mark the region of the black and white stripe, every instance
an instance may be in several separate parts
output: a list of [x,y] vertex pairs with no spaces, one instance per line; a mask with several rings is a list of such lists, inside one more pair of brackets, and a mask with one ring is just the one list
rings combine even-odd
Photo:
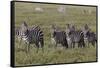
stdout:
[[97,38],[95,33],[90,31],[86,33],[86,36],[84,40],[86,40],[89,48],[89,44],[91,43],[94,47],[96,42],[97,44]]
[[45,46],[44,45],[44,37],[43,39],[44,35],[43,32],[39,26],[35,26],[37,27],[31,27],[33,28],[29,30],[29,33],[28,38],[31,38],[28,40],[32,41],[29,43],[35,43],[36,45],[36,47],[39,47],[37,48]]
[[22,37],[22,32],[20,27],[16,27],[15,30],[15,35],[17,39],[17,40],[21,41]]
[[84,39],[84,35],[82,31],[80,30],[76,30],[74,25],[72,26],[69,24],[68,23],[66,30],[67,39],[69,47],[74,48],[75,47],[75,43],[78,43],[78,47],[85,47]]
[[66,32],[61,30],[57,29],[58,28],[53,25],[52,27],[53,31],[52,33],[52,37],[54,40],[56,44],[55,47],[57,47],[57,44],[61,44],[63,47],[68,48],[68,44],[66,38]]
[[[44,41],[43,34],[44,36],[43,32],[39,26],[34,26],[31,28],[26,27],[26,24],[25,26],[26,23],[23,23],[21,27],[22,29],[21,29],[16,32],[18,37],[19,35],[21,37],[21,41],[22,40],[26,43],[28,47],[27,46],[27,50],[28,52],[30,48],[30,44],[35,44],[37,48],[40,48],[40,46],[43,50],[44,45]],[[23,28],[24,28],[25,29],[23,29]]]
[[83,29],[84,39],[84,40],[88,47],[89,47],[90,42],[94,47],[95,43],[97,43],[97,38],[96,34],[92,31],[91,30],[87,24],[85,24]]

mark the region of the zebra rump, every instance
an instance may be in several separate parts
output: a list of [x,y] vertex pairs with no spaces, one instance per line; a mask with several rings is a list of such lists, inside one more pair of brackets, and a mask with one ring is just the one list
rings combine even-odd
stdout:
[[86,37],[88,42],[88,47],[89,45],[89,43],[91,43],[94,47],[96,42],[97,44],[97,38],[95,33],[94,32],[90,32],[90,31],[86,33]]
[[54,31],[53,35],[53,39],[54,38],[56,42],[56,47],[58,43],[59,44],[60,44],[65,47],[68,48],[68,45],[66,37],[66,32],[64,31]]

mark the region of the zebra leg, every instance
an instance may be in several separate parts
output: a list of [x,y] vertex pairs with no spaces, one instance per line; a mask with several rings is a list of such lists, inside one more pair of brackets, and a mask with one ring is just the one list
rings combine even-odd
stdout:
[[88,49],[89,47],[90,42],[88,40]]
[[66,39],[65,44],[68,49],[68,41]]
[[95,40],[95,44],[97,47],[97,40]]
[[64,49],[66,46],[64,41],[62,43],[61,41],[61,45],[63,46]]
[[30,50],[30,43],[25,42],[26,47],[25,48],[27,54]]
[[73,48],[75,48],[75,42],[73,42],[72,47]]
[[61,44],[63,47],[64,49],[65,45],[64,42],[61,43]]
[[73,43],[70,39],[70,41],[67,42],[69,42],[68,47],[69,48],[73,48]]
[[67,49],[68,48],[68,44],[67,41],[64,41],[63,47],[64,45]]
[[86,45],[84,41],[83,40],[82,44],[84,48],[85,46]]
[[86,38],[84,41],[85,47],[88,47],[89,44],[87,43],[89,42]]
[[82,41],[78,44],[79,47],[84,48],[85,47],[85,43],[86,42]]
[[[19,40],[19,45],[21,45],[22,39],[21,37]],[[19,49],[19,46],[18,47]]]
[[36,42],[35,44],[37,48],[36,53],[38,53],[39,47],[39,42]]
[[73,44],[71,42],[70,47],[71,48],[73,48]]
[[28,44],[28,53],[30,50],[30,44]]
[[55,44],[55,50],[57,47],[57,41]]
[[27,42],[24,42],[25,48],[26,53],[28,53],[28,46]]
[[91,42],[92,46],[95,47],[95,42],[93,42],[95,41]]
[[81,43],[79,41],[78,46],[79,49],[81,47]]
[[87,40],[85,44],[86,44],[86,47],[89,47],[89,41]]
[[43,52],[44,50],[44,42],[43,38],[40,42],[42,50]]

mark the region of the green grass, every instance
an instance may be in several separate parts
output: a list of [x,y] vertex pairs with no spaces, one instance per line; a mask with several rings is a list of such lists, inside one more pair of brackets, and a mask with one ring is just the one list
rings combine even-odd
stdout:
[[[15,27],[19,27],[22,23],[24,21],[26,21],[29,27],[33,26],[31,25],[40,25],[40,26],[44,33],[44,38],[45,42],[44,47],[44,53],[40,48],[38,53],[37,54],[35,46],[33,43],[31,46],[30,52],[28,53],[26,53],[26,48],[25,50],[26,45],[22,42],[20,45],[19,42],[17,38],[15,38],[15,65],[17,66],[30,65],[47,64],[64,63],[82,62],[92,61],[96,61],[96,47],[92,47],[92,45],[91,44],[89,48],[77,48],[77,47],[73,49],[69,48],[70,49],[65,49],[61,46],[59,45],[55,50],[54,46],[56,45],[50,43],[50,30],[51,30],[50,26],[51,24],[55,24],[61,28],[61,29],[65,30],[66,26],[64,26],[68,23],[71,23],[76,25],[79,29],[83,27],[83,25],[87,23],[90,27],[93,32],[96,32],[96,8],[94,7],[75,6],[71,7],[71,6],[66,5],[67,8],[65,9],[68,10],[64,14],[57,12],[57,7],[60,5],[48,4],[42,4],[26,3],[21,3],[17,2],[19,3],[15,3]],[[41,6],[44,10],[45,11],[41,13],[34,11],[34,8],[37,6]],[[80,11],[84,8],[85,9],[89,9],[93,11],[93,13],[89,14],[82,14],[82,11]]]

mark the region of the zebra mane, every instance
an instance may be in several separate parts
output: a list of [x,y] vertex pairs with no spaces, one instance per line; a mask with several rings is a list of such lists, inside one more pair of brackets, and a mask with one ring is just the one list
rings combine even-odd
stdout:
[[28,26],[25,21],[22,23],[22,26],[28,27]]
[[85,31],[86,30],[90,29],[89,28],[89,27],[86,23],[84,26]]
[[28,24],[27,26],[26,22],[23,22],[21,26],[21,30],[24,31],[28,30]]
[[34,25],[33,24],[32,29],[41,29],[39,25]]

